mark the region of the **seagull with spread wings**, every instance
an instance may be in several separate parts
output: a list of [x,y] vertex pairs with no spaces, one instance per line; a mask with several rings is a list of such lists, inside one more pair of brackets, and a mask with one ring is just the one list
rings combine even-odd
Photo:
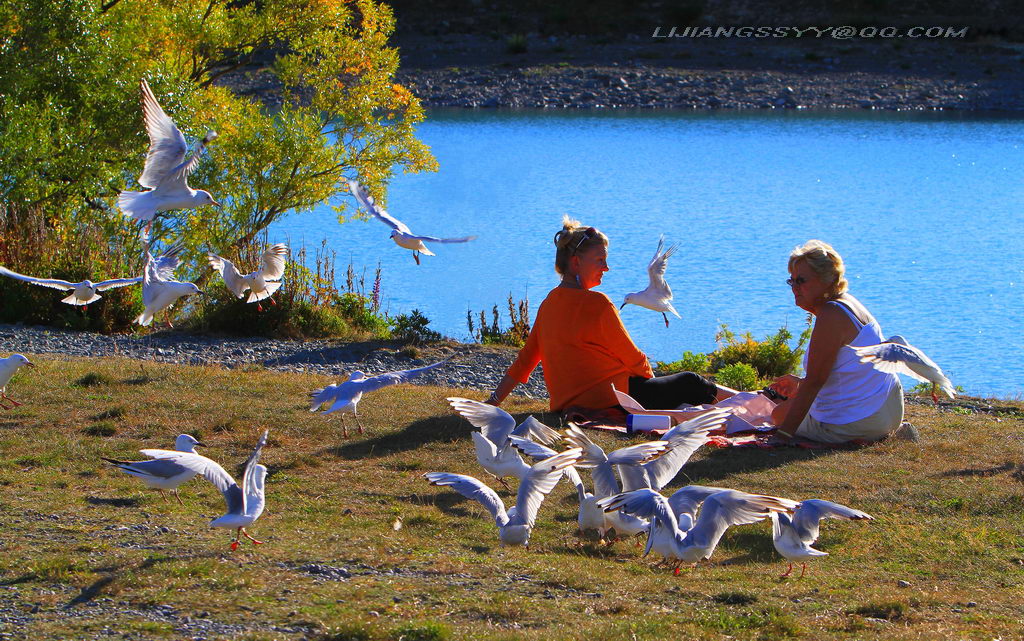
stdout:
[[920,349],[910,344],[900,335],[895,335],[880,344],[854,348],[855,353],[861,357],[861,362],[870,363],[879,371],[896,374],[905,374],[917,380],[933,384],[931,395],[934,403],[938,403],[937,389],[940,389],[951,398],[955,398],[955,390],[952,383],[937,365]]
[[[180,264],[179,254],[183,248],[180,244],[171,247],[155,259],[147,246],[143,280],[143,302],[146,308],[135,321],[141,325],[149,326],[156,314],[167,309],[182,296],[204,293],[193,283],[174,280],[174,272]],[[168,327],[172,327],[171,321],[166,319]]]
[[119,193],[118,207],[126,214],[146,225],[147,230],[158,212],[171,210],[196,208],[208,205],[221,206],[207,191],[190,189],[186,180],[198,165],[201,152],[209,142],[216,138],[216,133],[210,130],[186,157],[188,146],[182,133],[160,106],[144,78],[140,83],[144,121],[150,142],[143,173],[138,182],[149,190],[140,192],[126,190]]
[[283,242],[271,246],[263,253],[260,268],[253,272],[245,275],[240,274],[232,262],[213,253],[209,254],[209,262],[211,267],[220,273],[227,287],[238,298],[242,298],[247,289],[250,293],[246,303],[257,302],[257,311],[263,311],[262,305],[258,302],[268,298],[271,304],[276,304],[272,297],[280,287],[285,268],[285,257],[289,249]]
[[446,243],[462,243],[474,240],[477,236],[470,236],[455,238],[442,238],[430,236],[415,235],[407,225],[392,216],[382,207],[377,204],[375,200],[361,184],[354,180],[348,180],[351,193],[366,211],[392,229],[390,236],[398,246],[413,251],[413,256],[417,264],[420,264],[419,254],[431,256],[435,255],[427,247],[423,242]]
[[368,378],[361,370],[352,372],[348,380],[340,384],[333,384],[310,392],[310,411],[315,412],[324,405],[330,403],[330,407],[321,414],[341,413],[344,438],[348,438],[348,432],[344,417],[350,413],[354,415],[359,433],[364,433],[359,419],[357,409],[358,404],[364,395],[385,387],[406,382],[448,362],[446,360],[419,368],[390,372]]
[[665,237],[661,236],[657,249],[647,268],[649,279],[649,285],[642,291],[626,294],[624,301],[619,309],[623,309],[627,304],[633,304],[662,313],[666,327],[670,326],[669,321],[665,312],[670,312],[678,318],[682,318],[672,305],[673,294],[670,287],[665,279],[668,258],[677,251],[679,245],[673,244],[663,251]]
[[801,562],[802,568],[800,578],[804,576],[807,560],[829,554],[811,547],[818,537],[820,521],[826,518],[832,518],[850,520],[873,520],[873,517],[862,511],[821,499],[809,499],[801,502],[791,517],[786,514],[772,514],[774,548],[789,561],[789,568],[782,578],[791,575],[794,560]]
[[47,279],[23,275],[0,266],[0,275],[19,280],[36,285],[64,291],[72,291],[69,295],[60,301],[70,305],[86,307],[90,304],[98,300],[102,297],[97,293],[111,289],[123,287],[142,282],[143,278],[139,277],[111,279],[95,282],[87,279],[76,283],[59,279]]
[[524,476],[518,489],[516,505],[506,511],[505,505],[495,491],[474,477],[448,473],[428,473],[423,476],[433,485],[448,486],[467,498],[479,501],[493,517],[499,530],[499,537],[503,545],[529,545],[529,538],[542,502],[555,486],[563,475],[563,471],[575,463],[582,451],[578,448],[572,448],[534,464],[528,474]]
[[262,449],[267,443],[268,431],[264,430],[254,450],[245,462],[241,487],[222,466],[207,457],[191,452],[183,452],[153,449],[141,450],[141,453],[154,459],[170,461],[201,475],[215,486],[223,495],[227,509],[226,513],[210,522],[210,527],[236,529],[236,534],[231,543],[231,550],[236,550],[239,544],[239,537],[243,535],[257,545],[263,542],[251,537],[245,529],[257,520],[264,510],[265,504],[265,495],[264,491],[267,468],[258,463]]

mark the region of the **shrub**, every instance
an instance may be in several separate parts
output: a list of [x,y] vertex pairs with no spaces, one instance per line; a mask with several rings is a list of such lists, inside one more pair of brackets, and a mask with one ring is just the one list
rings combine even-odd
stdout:
[[403,314],[391,319],[391,336],[396,339],[415,344],[441,340],[443,337],[439,332],[429,329],[429,319],[417,309],[413,309],[409,315]]
[[441,623],[432,621],[419,624],[412,623],[401,626],[395,630],[395,638],[404,641],[446,641],[452,638],[452,633],[449,627]]
[[87,435],[101,437],[107,437],[115,435],[117,432],[117,425],[111,421],[100,421],[84,428],[82,431]]
[[723,323],[715,337],[719,347],[709,355],[711,363],[711,371],[716,373],[728,365],[739,363],[746,363],[755,369],[758,377],[771,380],[797,370],[804,352],[803,347],[810,337],[811,326],[808,318],[808,325],[800,335],[796,346],[791,348],[788,343],[793,337],[788,328],[782,327],[774,334],[766,336],[763,341],[756,341],[749,331],[738,337]]
[[665,362],[659,361],[655,363],[655,368],[659,374],[666,374],[687,371],[703,374],[710,372],[710,360],[707,354],[685,351],[681,360],[670,362]]
[[735,363],[726,366],[720,369],[714,374],[716,382],[728,387],[742,391],[748,391],[756,389],[762,386],[756,370],[751,366],[745,363]]

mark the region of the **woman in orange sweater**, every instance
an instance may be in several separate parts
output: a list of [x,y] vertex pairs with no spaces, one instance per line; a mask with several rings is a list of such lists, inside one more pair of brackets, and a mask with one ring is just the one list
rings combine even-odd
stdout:
[[555,269],[562,281],[548,295],[542,303],[526,343],[487,402],[498,406],[518,384],[527,382],[532,371],[541,362],[552,411],[560,412],[572,407],[603,409],[619,406],[612,387],[627,392],[645,407],[659,409],[674,408],[683,403],[695,404],[712,403],[733,393],[696,374],[686,372],[655,378],[647,358],[631,340],[612,301],[604,293],[593,291],[607,270],[608,238],[593,227],[583,228],[577,221],[564,217],[562,230],[555,234]]

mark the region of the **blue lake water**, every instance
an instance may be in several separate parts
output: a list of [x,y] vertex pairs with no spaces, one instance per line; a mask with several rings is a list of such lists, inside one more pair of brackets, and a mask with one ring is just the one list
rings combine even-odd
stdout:
[[378,259],[383,269],[382,303],[393,315],[420,308],[443,334],[467,340],[466,312],[500,306],[504,325],[506,296],[529,297],[532,312],[555,283],[552,239],[565,212],[610,236],[610,267],[600,289],[618,303],[624,294],[647,286],[646,266],[661,233],[680,246],[667,271],[681,316],[666,329],[660,314],[630,305],[620,313],[635,342],[654,360],[675,360],[686,350],[711,351],[719,324],[760,337],[786,324],[798,334],[807,315],[794,306],[785,282],[787,257],[793,247],[813,237],[830,242],[845,259],[852,291],[875,314],[887,336],[899,332],[928,353],[956,383],[972,394],[1019,397],[1024,393],[1024,320],[1024,120],[998,117],[858,112],[640,112],[434,111],[418,132],[440,162],[438,173],[395,176],[386,208],[418,233],[442,236],[479,235],[476,241],[462,245],[441,245],[417,267],[410,253],[393,245],[386,227],[377,221],[339,223],[330,207],[290,217],[271,228],[270,240],[312,247],[325,237],[337,252],[339,275],[349,262],[367,269],[368,286]]

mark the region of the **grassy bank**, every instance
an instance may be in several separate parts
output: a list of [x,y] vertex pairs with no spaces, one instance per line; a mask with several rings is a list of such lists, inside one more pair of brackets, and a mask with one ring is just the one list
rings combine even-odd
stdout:
[[[1017,472],[1024,429],[1021,406],[998,415],[908,406],[909,418],[921,429],[922,443],[895,442],[842,452],[701,450],[670,489],[688,482],[720,485],[795,498],[823,497],[863,509],[878,518],[873,524],[826,522],[819,546],[833,555],[810,566],[806,579],[778,579],[786,564],[773,551],[768,523],[729,530],[712,561],[677,577],[641,558],[632,540],[605,547],[576,537],[574,493],[561,484],[544,505],[529,550],[498,547],[495,527],[480,506],[419,478],[426,471],[442,470],[483,476],[473,459],[468,423],[449,411],[444,396],[483,394],[443,388],[407,386],[379,391],[360,405],[367,434],[344,441],[337,422],[307,412],[306,393],[332,380],[313,375],[146,364],[118,359],[59,361],[41,355],[38,369],[20,373],[8,391],[26,405],[0,415],[0,610],[26,617],[24,625],[7,628],[17,638],[83,638],[109,627],[113,638],[179,638],[181,622],[152,614],[172,610],[179,618],[237,627],[234,632],[208,633],[208,638],[443,639],[653,639],[657,638],[824,639],[1015,638],[1021,636],[1022,559],[1021,526],[1024,490]],[[182,487],[184,508],[103,464],[99,457],[136,458],[139,447],[169,447],[178,432],[189,432],[209,444],[204,452],[235,473],[263,427],[270,428],[266,513],[249,531],[267,544],[228,551],[229,532],[207,528],[207,520],[223,513],[222,497],[207,483],[194,480]],[[520,399],[505,406],[515,414],[544,411],[542,403]],[[606,447],[626,441],[596,435]]]

